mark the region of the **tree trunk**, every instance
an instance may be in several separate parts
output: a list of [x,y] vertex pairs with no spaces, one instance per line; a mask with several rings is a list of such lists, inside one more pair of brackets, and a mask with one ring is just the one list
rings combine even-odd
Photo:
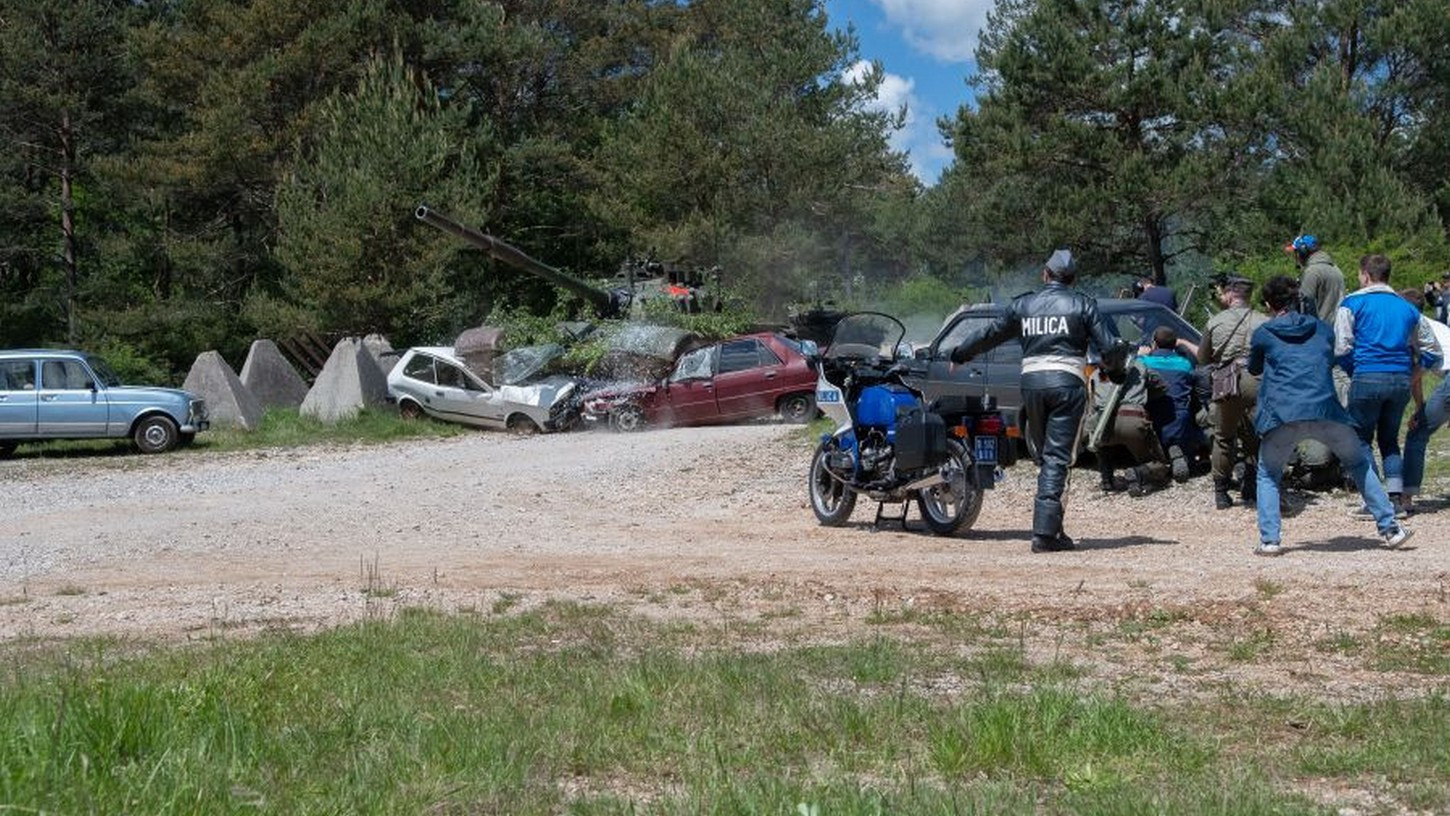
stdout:
[[1144,229],[1148,244],[1148,254],[1151,270],[1152,279],[1155,285],[1166,286],[1166,263],[1163,248],[1164,238],[1161,221],[1155,217],[1148,217],[1144,223]]
[[66,277],[66,311],[68,344],[74,347],[78,342],[78,272],[74,220],[73,181],[76,153],[73,129],[68,111],[62,111],[59,135],[61,149],[59,172],[61,187],[61,198],[62,260]]

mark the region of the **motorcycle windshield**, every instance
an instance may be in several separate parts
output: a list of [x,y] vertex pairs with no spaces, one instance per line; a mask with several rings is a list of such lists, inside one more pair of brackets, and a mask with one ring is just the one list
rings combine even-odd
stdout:
[[849,315],[843,318],[836,324],[830,344],[822,357],[829,360],[846,359],[895,359],[905,332],[905,326],[893,317],[881,313],[863,312]]

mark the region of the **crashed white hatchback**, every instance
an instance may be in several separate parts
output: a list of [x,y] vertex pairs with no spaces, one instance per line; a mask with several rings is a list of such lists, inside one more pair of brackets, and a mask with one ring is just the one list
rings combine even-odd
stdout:
[[558,374],[537,376],[546,364],[563,352],[556,344],[515,349],[499,357],[488,380],[471,370],[450,347],[415,347],[406,349],[387,377],[389,396],[404,417],[430,416],[440,420],[523,433],[566,430],[579,419],[579,383],[576,378]]

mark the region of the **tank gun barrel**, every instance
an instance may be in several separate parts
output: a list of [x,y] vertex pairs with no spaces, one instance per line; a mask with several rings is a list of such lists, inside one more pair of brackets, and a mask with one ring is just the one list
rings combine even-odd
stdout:
[[419,205],[414,212],[417,219],[454,236],[484,251],[492,258],[520,270],[528,272],[581,297],[592,305],[605,317],[613,316],[620,311],[618,300],[608,291],[597,288],[566,273],[540,262],[509,243],[460,223],[424,205]]

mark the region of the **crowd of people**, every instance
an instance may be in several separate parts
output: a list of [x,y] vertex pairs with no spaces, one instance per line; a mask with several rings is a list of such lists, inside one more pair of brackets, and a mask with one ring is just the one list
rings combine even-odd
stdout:
[[[965,339],[951,354],[957,364],[1013,338],[1023,346],[1022,387],[1025,430],[1040,469],[1033,518],[1033,552],[1074,549],[1074,541],[1064,532],[1062,495],[1080,444],[1096,456],[1102,489],[1142,495],[1206,471],[1212,477],[1214,508],[1256,507],[1260,538],[1253,552],[1269,556],[1282,553],[1280,497],[1286,469],[1294,459],[1359,491],[1363,505],[1351,515],[1374,522],[1384,545],[1398,548],[1413,534],[1403,520],[1413,513],[1422,487],[1428,439],[1450,417],[1450,376],[1426,396],[1422,374],[1450,370],[1450,273],[1422,288],[1397,291],[1390,286],[1392,266],[1386,255],[1368,254],[1359,259],[1358,286],[1347,292],[1345,275],[1313,234],[1297,236],[1283,248],[1294,258],[1299,274],[1274,276],[1256,293],[1252,280],[1227,274],[1214,280],[1219,305],[1196,346],[1162,325],[1137,349],[1116,338],[1098,312],[1095,300],[1074,290],[1076,271],[1068,250],[1055,251],[1042,270],[1043,289],[1015,298],[1000,317]],[[1136,296],[1177,310],[1173,289],[1143,278],[1134,288]],[[1092,353],[1100,363],[1094,377],[1083,374]],[[1415,405],[1401,446],[1402,420],[1410,403]]]

